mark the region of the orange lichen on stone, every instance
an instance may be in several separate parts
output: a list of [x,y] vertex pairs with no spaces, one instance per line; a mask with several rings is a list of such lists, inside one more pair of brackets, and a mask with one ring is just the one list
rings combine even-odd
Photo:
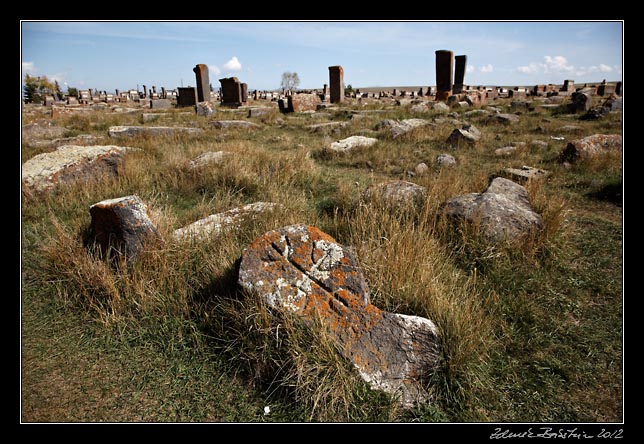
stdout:
[[437,329],[429,319],[388,313],[370,304],[368,286],[352,252],[315,227],[303,225],[293,225],[266,233],[245,248],[239,268],[239,282],[242,287],[260,296],[272,307],[291,310],[310,322],[318,318],[337,341],[344,356],[352,362],[366,381],[376,388],[400,394],[402,403],[409,406],[423,396],[424,390],[418,384],[417,375],[427,375],[438,363]]

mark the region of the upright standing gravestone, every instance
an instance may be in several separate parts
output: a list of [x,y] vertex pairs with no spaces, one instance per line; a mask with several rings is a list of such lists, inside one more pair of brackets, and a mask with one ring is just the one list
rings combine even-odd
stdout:
[[467,55],[459,55],[455,57],[455,69],[454,78],[453,93],[456,94],[463,92],[464,82],[464,78],[466,70],[466,65]]
[[344,89],[343,70],[342,66],[329,66],[330,102],[333,103],[339,103],[343,101],[344,95]]
[[615,94],[620,95],[621,95],[622,83],[621,81],[620,81],[616,83],[615,90]]
[[203,64],[198,64],[192,69],[195,73],[196,77],[197,91],[197,96],[198,102],[210,101],[210,86],[208,69],[207,65]]
[[196,106],[197,102],[197,91],[195,87],[179,87],[178,90],[177,103],[177,107],[185,107]]
[[453,52],[448,50],[435,50],[436,62],[436,78],[437,84],[436,101],[446,101],[451,94],[452,90],[454,57]]
[[231,77],[227,78],[218,79],[221,85],[221,104],[227,106],[240,106],[242,103],[242,89],[241,84],[236,77]]
[[243,103],[247,103],[248,101],[248,90],[247,83],[240,83],[241,101]]

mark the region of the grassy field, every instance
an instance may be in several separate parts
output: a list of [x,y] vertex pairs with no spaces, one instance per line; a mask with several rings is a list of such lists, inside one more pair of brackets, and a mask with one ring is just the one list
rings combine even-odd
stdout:
[[[488,124],[483,115],[458,115],[483,131],[477,147],[452,149],[445,142],[455,125],[445,121],[392,140],[377,124],[383,119],[445,117],[434,113],[413,114],[408,106],[389,107],[376,103],[344,104],[337,110],[312,114],[271,115],[249,119],[261,125],[258,130],[214,129],[207,119],[171,110],[150,124],[204,127],[203,135],[133,138],[124,142],[107,139],[109,125],[140,125],[140,114],[121,114],[104,111],[57,117],[55,124],[67,128],[67,136],[90,134],[106,138],[103,143],[141,148],[128,155],[122,176],[60,187],[43,196],[22,193],[21,335],[21,421],[28,422],[619,422],[623,420],[623,274],[622,157],[611,155],[564,167],[556,158],[569,140],[593,134],[622,133],[621,112],[593,122],[541,109],[523,112],[517,125]],[[321,328],[305,327],[296,317],[272,312],[236,286],[236,264],[245,246],[265,231],[296,223],[313,224],[355,250],[378,308],[431,318],[442,333],[443,365],[430,380],[434,403],[403,412],[388,395],[368,389]],[[507,167],[539,166],[551,172],[546,181],[527,184],[532,204],[544,219],[544,232],[530,244],[487,246],[474,229],[456,231],[440,217],[439,205],[449,197],[485,190],[490,179]],[[87,253],[82,243],[90,222],[89,207],[100,200],[137,194],[145,203],[162,236],[133,263],[117,269]],[[200,243],[182,244],[170,240],[172,231],[206,216],[259,200],[281,203],[281,208]],[[361,193],[371,184],[398,177],[427,187],[427,198],[422,208],[395,211],[362,202]],[[341,155],[327,149],[331,142],[352,135],[379,137],[377,144]],[[187,162],[204,152],[221,150],[233,153],[221,163],[190,170]],[[307,126],[332,121],[349,122],[336,133],[314,132]],[[458,162],[455,168],[437,168],[433,160],[441,153],[453,154]],[[520,142],[527,143],[509,157],[497,157],[493,150]],[[22,162],[50,149],[22,144]],[[220,109],[214,119],[246,119],[246,113]],[[49,118],[36,110],[23,114],[23,124]],[[431,167],[424,175],[407,176],[420,161]],[[505,110],[510,101],[500,99],[493,104]],[[580,127],[568,133],[561,129],[568,124]],[[547,148],[531,144],[533,140],[547,141]]]

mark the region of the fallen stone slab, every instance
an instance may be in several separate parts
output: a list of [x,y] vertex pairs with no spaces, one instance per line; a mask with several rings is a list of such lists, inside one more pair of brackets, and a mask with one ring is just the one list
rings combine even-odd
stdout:
[[505,147],[499,148],[495,150],[495,155],[500,156],[508,156],[512,154],[517,150],[517,146],[507,146]]
[[430,401],[423,378],[437,368],[440,362],[439,335],[438,330],[432,321],[421,317],[390,313],[379,309],[370,303],[369,288],[352,251],[315,227],[300,224],[269,231],[258,238],[244,250],[240,263],[238,282],[241,287],[262,299],[272,308],[291,311],[312,326],[318,319],[339,345],[338,350],[355,368],[372,389],[381,390],[398,397],[402,407],[413,407],[416,403]]
[[518,182],[524,183],[531,180],[540,180],[546,177],[551,174],[546,170],[540,169],[527,166],[523,166],[520,168],[506,168],[502,171],[507,177],[509,179]]
[[259,124],[242,120],[216,120],[211,122],[212,126],[218,129],[228,129],[237,128],[251,130],[262,128]]
[[327,134],[333,132],[337,132],[348,126],[349,126],[349,122],[328,122],[326,123],[322,123],[310,125],[307,127],[310,131],[314,133],[318,133]]
[[340,152],[348,152],[358,147],[369,147],[378,142],[378,139],[364,136],[360,136],[356,135],[331,143],[329,149],[333,151]]
[[622,152],[622,136],[617,134],[609,135],[596,134],[584,138],[570,141],[560,155],[560,162],[574,162],[580,159],[596,157],[612,152]]
[[95,204],[90,207],[91,221],[87,245],[98,245],[102,257],[118,258],[123,257],[129,261],[134,260],[143,250],[146,242],[153,237],[158,237],[158,232],[156,226],[149,217],[147,213],[147,207],[139,197],[134,195],[104,200]]
[[418,205],[419,206],[423,204],[426,196],[426,188],[411,182],[400,180],[395,180],[371,185],[363,192],[362,197],[365,201],[372,202],[376,201],[383,203],[388,206]]
[[434,125],[431,121],[423,119],[414,118],[410,119],[405,119],[401,121],[397,121],[388,119],[384,120],[379,123],[379,127],[388,128],[390,134],[393,138],[397,138],[414,130],[421,127],[430,126]]
[[183,242],[193,240],[201,240],[218,235],[227,228],[238,228],[242,222],[250,218],[256,217],[258,214],[274,210],[278,204],[267,202],[257,202],[223,212],[211,215],[174,231],[172,237],[177,241]]
[[144,135],[151,136],[171,136],[177,134],[199,134],[203,132],[202,128],[182,127],[167,127],[159,126],[155,127],[149,126],[111,126],[108,131],[108,135],[113,138],[126,138]]
[[523,186],[504,178],[496,177],[484,193],[471,193],[449,199],[442,204],[441,211],[453,221],[458,224],[464,221],[470,224],[478,225],[484,239],[491,244],[507,241],[518,241],[530,236],[542,228],[542,217],[532,209],[527,191]]
[[141,119],[142,118],[142,123],[146,123],[157,120],[164,114],[158,113],[142,113]]
[[38,124],[40,123],[34,123],[32,124],[27,124],[22,126],[22,143],[31,143],[36,140],[43,139],[48,139],[59,138],[65,134],[69,129],[47,123]]
[[541,149],[545,149],[549,147],[548,142],[539,140],[534,140],[532,141],[531,142],[531,146],[537,148]]
[[490,123],[498,123],[507,125],[516,123],[520,121],[519,116],[513,114],[499,113],[497,114],[493,114],[489,116],[488,121]]
[[99,139],[99,137],[92,135],[78,135],[78,136],[54,139],[52,140],[34,140],[30,142],[31,146],[39,148],[56,148],[60,147],[64,145],[83,145],[83,146],[95,144]]
[[231,153],[223,151],[219,151],[215,152],[205,152],[193,159],[189,163],[189,168],[193,169],[201,167],[210,164],[218,164],[222,162],[226,156],[230,155]]
[[250,107],[248,110],[248,118],[257,118],[266,117],[277,113],[277,111],[275,107]]
[[26,190],[41,191],[46,191],[62,183],[69,183],[82,180],[87,181],[103,175],[118,175],[121,170],[125,153],[134,150],[133,148],[110,145],[106,146],[87,146],[65,145],[52,152],[39,154],[25,162],[22,166],[22,183]]

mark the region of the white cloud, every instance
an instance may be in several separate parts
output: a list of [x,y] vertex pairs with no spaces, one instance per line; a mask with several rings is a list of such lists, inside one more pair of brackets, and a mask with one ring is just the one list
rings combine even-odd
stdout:
[[466,71],[467,73],[471,73],[475,71],[475,67],[472,65],[470,65],[466,67]]
[[556,56],[552,57],[547,55],[544,58],[544,63],[542,64],[546,73],[553,72],[570,72],[574,70],[574,66],[570,65],[565,57],[561,56]]
[[525,74],[534,74],[540,71],[540,64],[533,62],[528,65],[521,66],[517,67],[517,72]]
[[479,71],[482,73],[488,73],[493,72],[493,65],[489,64],[488,64],[479,68]]
[[599,66],[599,70],[602,72],[612,72],[613,70],[614,69],[610,66],[605,64],[600,64]]
[[223,68],[230,71],[238,71],[242,69],[242,66],[236,56],[233,56],[232,58],[223,65]]
[[219,75],[221,71],[218,67],[219,66],[213,65],[209,65],[208,68],[209,68],[209,72],[213,73],[215,75]]
[[35,71],[35,69],[34,62],[22,62],[22,70],[26,72],[31,72]]

